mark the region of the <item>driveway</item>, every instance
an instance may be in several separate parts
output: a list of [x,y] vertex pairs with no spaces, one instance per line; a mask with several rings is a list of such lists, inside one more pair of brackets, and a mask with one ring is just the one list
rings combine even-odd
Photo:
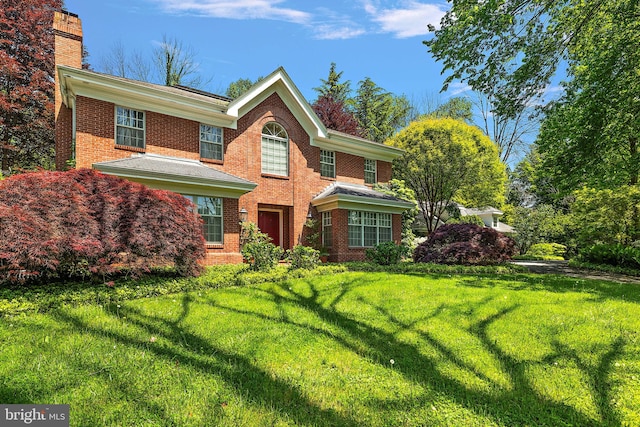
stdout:
[[578,269],[569,267],[567,261],[522,261],[518,260],[511,263],[528,268],[532,273],[545,274],[555,274],[568,276],[572,277],[592,279],[607,280],[622,283],[629,283],[640,284],[640,277],[629,276],[621,274],[602,272],[584,269]]

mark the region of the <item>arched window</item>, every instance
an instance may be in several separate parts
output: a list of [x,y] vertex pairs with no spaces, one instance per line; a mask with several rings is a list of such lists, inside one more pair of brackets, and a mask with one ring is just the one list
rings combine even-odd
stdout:
[[270,122],[263,126],[261,147],[262,173],[284,176],[288,176],[288,144],[289,140],[286,132],[283,127],[276,123]]

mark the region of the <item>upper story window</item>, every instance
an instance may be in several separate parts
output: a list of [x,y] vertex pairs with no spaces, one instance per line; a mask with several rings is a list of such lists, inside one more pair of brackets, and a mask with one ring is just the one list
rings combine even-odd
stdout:
[[365,183],[370,184],[375,184],[377,181],[377,165],[376,160],[368,159],[364,159],[364,175]]
[[288,144],[289,140],[286,132],[283,127],[276,123],[270,122],[265,125],[262,131],[261,151],[262,173],[275,175],[288,176]]
[[222,128],[203,124],[200,124],[200,157],[204,159],[223,160],[223,132]]
[[335,152],[331,151],[324,150],[320,150],[320,172],[322,177],[335,178],[336,175],[335,170]]
[[141,149],[145,149],[145,123],[144,112],[118,106],[116,106],[116,131],[115,144],[118,145],[132,147]]

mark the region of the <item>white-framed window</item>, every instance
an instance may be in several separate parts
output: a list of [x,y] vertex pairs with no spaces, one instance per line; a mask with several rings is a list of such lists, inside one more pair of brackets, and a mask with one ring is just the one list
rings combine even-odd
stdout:
[[377,181],[377,165],[376,160],[368,159],[364,159],[364,173],[365,183],[370,184],[375,184]]
[[116,119],[115,144],[118,145],[144,149],[145,147],[145,121],[144,112],[119,106],[116,106]]
[[499,219],[498,216],[493,216],[492,220],[492,224],[493,228],[497,228],[499,223]]
[[203,218],[203,231],[206,243],[223,244],[223,203],[222,198],[204,196],[188,195],[183,195],[193,202],[197,207],[198,214]]
[[262,173],[284,176],[288,176],[288,144],[289,140],[286,132],[282,126],[274,122],[270,122],[265,125],[262,131],[261,151]]
[[331,212],[322,212],[322,245],[328,248],[332,247],[332,219]]
[[322,177],[335,178],[336,174],[335,153],[334,151],[320,150],[320,172]]
[[348,211],[348,243],[350,247],[372,247],[380,243],[388,241],[392,241],[392,219],[391,214],[383,213],[356,211]]
[[204,124],[200,124],[200,157],[206,159],[223,160],[223,128],[212,126]]

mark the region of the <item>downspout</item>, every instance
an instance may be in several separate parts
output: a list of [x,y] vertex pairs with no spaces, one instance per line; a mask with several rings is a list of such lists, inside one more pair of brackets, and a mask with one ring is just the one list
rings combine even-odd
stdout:
[[70,160],[72,161],[75,169],[76,153],[76,100],[75,96],[70,96],[70,104],[72,112],[71,147],[71,156]]

